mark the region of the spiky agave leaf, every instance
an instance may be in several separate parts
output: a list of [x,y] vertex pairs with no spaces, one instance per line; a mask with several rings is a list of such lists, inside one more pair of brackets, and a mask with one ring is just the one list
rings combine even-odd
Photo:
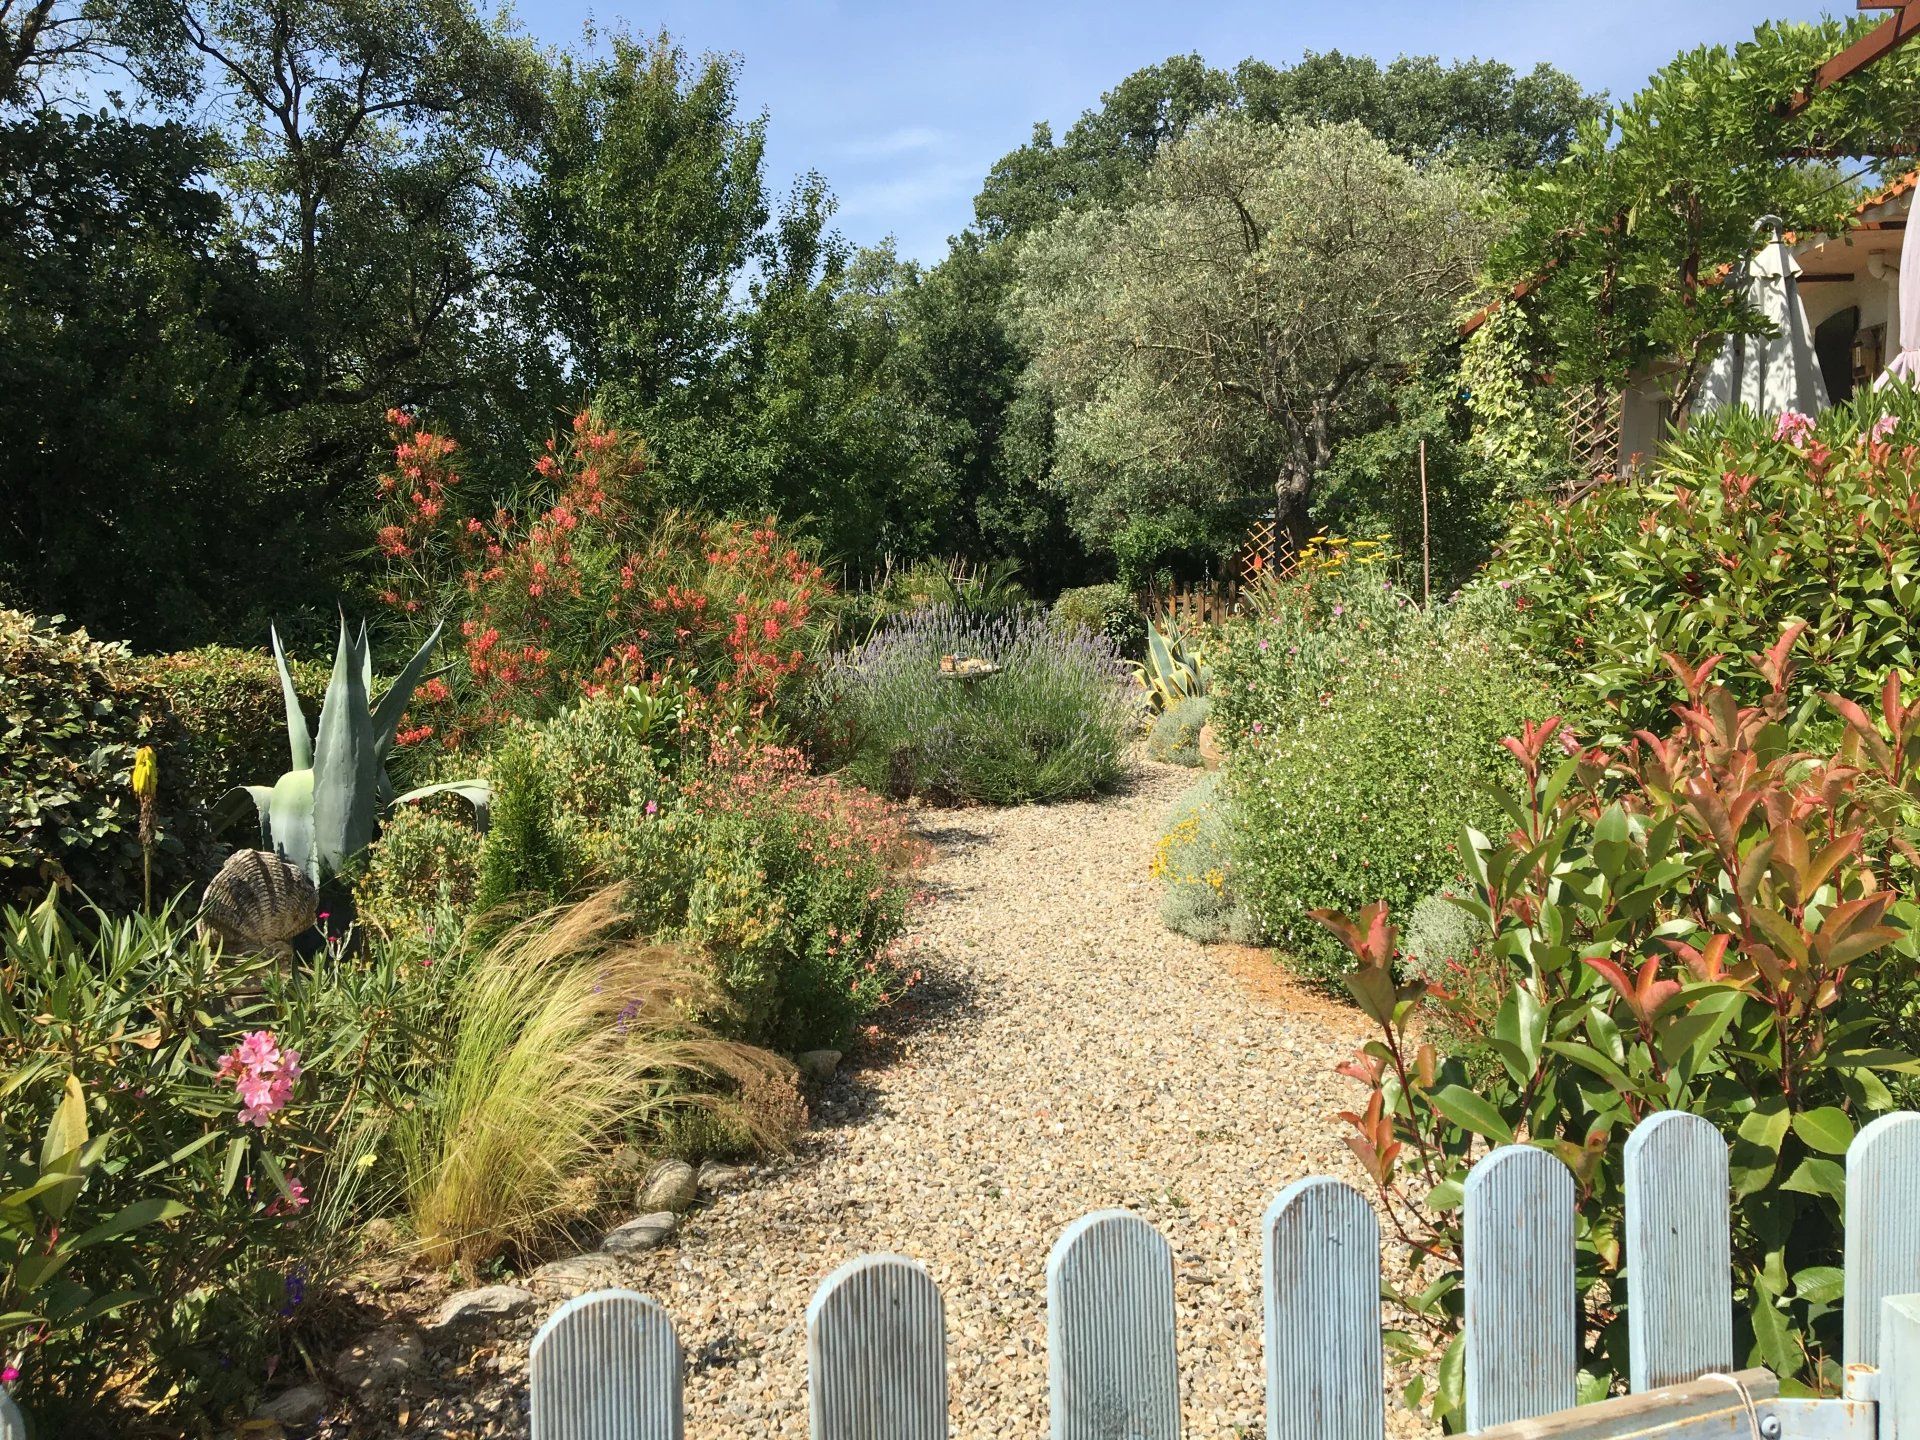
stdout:
[[313,855],[309,873],[330,874],[372,842],[377,818],[379,766],[368,696],[369,661],[364,634],[351,638],[343,616],[336,655],[316,738],[312,786]]
[[424,675],[427,665],[444,629],[443,622],[436,625],[431,633],[395,678],[373,710],[373,720],[377,754],[382,764],[392,752],[399,723],[416,688]]
[[312,765],[312,735],[300,704],[281,641],[274,626],[270,625],[270,640],[282,688],[290,755],[290,770],[306,769]]

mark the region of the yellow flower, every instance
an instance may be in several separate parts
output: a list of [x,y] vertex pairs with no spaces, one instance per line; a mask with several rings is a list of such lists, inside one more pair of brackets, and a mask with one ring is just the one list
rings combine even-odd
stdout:
[[136,798],[144,803],[149,803],[157,796],[159,779],[156,753],[150,746],[142,746],[137,750],[132,770],[131,789]]

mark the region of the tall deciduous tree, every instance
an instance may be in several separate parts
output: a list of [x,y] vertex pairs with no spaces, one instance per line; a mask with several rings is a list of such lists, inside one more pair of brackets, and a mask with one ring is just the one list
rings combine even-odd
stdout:
[[1066,214],[1026,247],[1017,297],[1037,376],[1057,399],[1056,473],[1084,533],[1103,548],[1118,549],[1128,528],[1178,504],[1216,515],[1268,497],[1287,523],[1297,523],[1335,446],[1397,367],[1412,359],[1472,289],[1486,252],[1505,221],[1482,176],[1442,163],[1414,166],[1356,124],[1280,127],[1235,117],[1208,124],[1162,152],[1131,205]]
[[665,34],[647,42],[614,33],[604,54],[561,60],[549,79],[550,105],[531,179],[515,192],[521,250],[516,272],[533,291],[538,325],[558,340],[573,381],[626,416],[639,415],[680,387],[702,383],[720,362],[736,317],[736,293],[751,266],[768,258],[771,208],[763,176],[766,118],[738,116],[734,64],[723,56],[694,61]]

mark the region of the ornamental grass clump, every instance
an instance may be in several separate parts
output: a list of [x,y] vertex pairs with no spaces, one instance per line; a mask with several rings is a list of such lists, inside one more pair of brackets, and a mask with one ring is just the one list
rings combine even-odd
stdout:
[[[840,718],[847,771],[862,784],[900,798],[919,795],[939,803],[972,802],[1007,804],[1066,799],[1096,792],[1117,780],[1133,718],[1130,677],[1110,638],[1055,625],[1041,612],[1018,612],[981,618],[941,604],[901,617],[832,662],[824,683],[829,702]],[[965,679],[943,674],[943,657],[986,661],[992,673]]]
[[434,1262],[460,1261],[470,1273],[496,1255],[533,1250],[594,1217],[600,1205],[595,1176],[617,1136],[662,1121],[674,1107],[696,1103],[689,1081],[752,1084],[791,1067],[766,1051],[720,1038],[693,1017],[722,1003],[709,970],[687,951],[634,939],[621,890],[615,886],[568,907],[534,917],[511,930],[474,961],[457,995],[451,1051],[426,1103],[399,1126],[407,1174],[407,1205],[419,1240]]

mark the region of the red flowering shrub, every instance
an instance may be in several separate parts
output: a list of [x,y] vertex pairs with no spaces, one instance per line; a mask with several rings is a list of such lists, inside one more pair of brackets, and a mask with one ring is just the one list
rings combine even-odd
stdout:
[[767,720],[798,686],[819,645],[832,586],[806,550],[781,536],[773,521],[705,523],[681,513],[656,514],[650,503],[645,445],[583,411],[535,462],[544,499],[523,513],[500,508],[483,517],[462,506],[454,440],[418,428],[410,416],[394,411],[395,468],[381,477],[378,548],[391,567],[382,600],[408,615],[459,612],[460,674],[454,686],[423,694],[401,737],[412,744],[436,735],[450,745],[511,718],[544,718],[580,698],[628,686],[685,691],[689,719],[710,728]]

